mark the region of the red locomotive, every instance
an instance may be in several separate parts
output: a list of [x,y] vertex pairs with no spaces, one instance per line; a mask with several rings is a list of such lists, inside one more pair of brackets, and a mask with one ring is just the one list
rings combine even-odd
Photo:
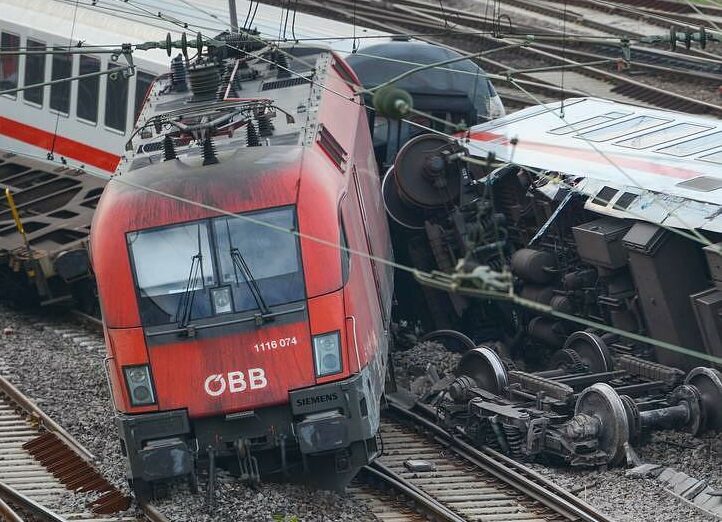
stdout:
[[129,478],[136,493],[144,494],[154,481],[185,476],[194,479],[197,462],[222,465],[249,478],[304,470],[339,487],[378,453],[376,441],[386,366],[393,278],[391,268],[373,258],[391,259],[391,247],[365,109],[355,74],[337,54],[321,48],[297,46],[279,51],[241,34],[224,34],[193,61],[179,57],[172,62],[172,74],[160,78],[152,88],[120,168],[126,171],[108,184],[92,222],[91,253],[105,325],[108,370],[123,451],[129,462]]

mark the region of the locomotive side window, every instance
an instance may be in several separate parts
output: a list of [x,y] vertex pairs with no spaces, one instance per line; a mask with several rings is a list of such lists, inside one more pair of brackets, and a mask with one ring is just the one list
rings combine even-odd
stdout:
[[136,121],[140,113],[148,91],[152,84],[156,76],[140,71],[136,73],[135,105],[134,110],[134,121]]
[[[18,55],[5,55],[0,58],[0,90],[6,90],[13,89],[18,87]],[[0,44],[3,50],[10,51],[17,51],[19,48],[20,40],[19,36],[4,32],[0,34]],[[15,94],[10,94],[9,96],[15,97]]]
[[[24,83],[26,86],[45,82],[45,73],[46,55],[42,54],[27,54],[25,60],[25,66]],[[37,87],[39,88],[27,89],[23,92],[24,100],[42,106],[44,99],[44,87]],[[29,51],[46,51],[46,45],[42,42],[37,41],[27,38],[27,47]]]
[[340,247],[341,245],[340,254],[341,258],[342,280],[342,284],[344,285],[348,282],[350,267],[350,254],[348,242],[344,224],[342,218],[340,221]]
[[[70,100],[71,82],[66,81],[51,85],[50,108],[65,114],[69,114]],[[71,77],[72,63],[72,54],[53,54],[51,80],[57,80]],[[59,51],[65,48],[54,48]]]
[[188,316],[192,319],[211,316],[211,308],[209,288],[216,285],[216,278],[211,251],[207,222],[195,223],[129,233],[127,239],[131,252],[140,298],[140,310],[144,325],[151,325],[178,322],[181,318],[183,298],[187,290],[193,294],[185,296],[185,301],[190,302]]
[[[99,95],[100,76],[93,77],[82,79],[78,81],[78,93],[77,116],[92,123],[97,123]],[[80,55],[79,72],[80,75],[100,72],[100,60],[90,56]]]
[[296,229],[294,210],[290,208],[263,211],[249,215],[249,220],[227,217],[214,219],[213,224],[219,262],[221,284],[230,284],[233,297],[233,308],[237,312],[255,309],[259,306],[254,297],[251,286],[254,281],[265,304],[269,306],[304,300],[305,292],[297,236],[283,230]]

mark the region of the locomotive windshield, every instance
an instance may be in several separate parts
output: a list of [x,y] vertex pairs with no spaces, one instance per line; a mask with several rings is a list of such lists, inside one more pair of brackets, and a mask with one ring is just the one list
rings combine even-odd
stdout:
[[303,300],[305,295],[298,238],[286,231],[296,228],[296,216],[292,206],[246,214],[237,217],[225,217],[129,233],[127,239],[130,249],[139,297],[141,319],[145,326],[187,322],[219,315],[254,311],[267,312],[268,307]]

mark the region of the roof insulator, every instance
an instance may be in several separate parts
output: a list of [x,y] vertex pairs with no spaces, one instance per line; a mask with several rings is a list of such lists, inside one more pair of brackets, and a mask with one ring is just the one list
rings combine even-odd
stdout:
[[174,146],[173,139],[169,135],[165,135],[163,142],[164,161],[172,160],[177,158],[176,152]]
[[209,101],[215,98],[221,80],[218,65],[211,62],[205,63],[197,63],[189,68],[188,73],[193,94],[193,101]]
[[233,90],[232,85],[231,79],[233,72],[234,65],[229,61],[224,64],[220,67],[221,71],[221,80],[218,86],[216,94],[216,99],[220,101],[224,99],[227,88],[230,84],[229,94],[232,98],[236,96],[230,92]]
[[270,115],[267,113],[262,113],[257,116],[258,126],[258,132],[261,137],[265,137],[272,136],[273,134],[274,127],[271,121]]
[[275,54],[274,62],[278,70],[277,74],[277,78],[285,78],[290,77],[289,64],[285,53],[279,50]]
[[249,120],[246,126],[246,143],[248,147],[260,146],[260,141],[258,133],[252,120]]
[[204,139],[203,144],[202,157],[203,155],[203,166],[215,164],[219,163],[216,153],[215,147],[213,143],[212,138],[209,136]]
[[187,71],[181,54],[179,54],[171,61],[171,67],[172,89],[176,92],[186,92],[188,88],[187,85]]

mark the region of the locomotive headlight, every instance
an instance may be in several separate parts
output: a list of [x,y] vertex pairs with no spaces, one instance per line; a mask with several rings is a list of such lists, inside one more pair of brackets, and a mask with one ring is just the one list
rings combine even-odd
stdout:
[[141,406],[155,403],[155,399],[151,379],[149,365],[142,365],[140,366],[126,367],[123,369],[127,386],[130,394],[131,405],[136,406]]
[[223,313],[227,313],[232,311],[231,293],[230,287],[226,286],[212,289],[211,292],[214,310],[216,314]]
[[319,335],[313,337],[313,344],[315,360],[316,376],[319,377],[339,373],[342,369],[340,333],[338,331]]

